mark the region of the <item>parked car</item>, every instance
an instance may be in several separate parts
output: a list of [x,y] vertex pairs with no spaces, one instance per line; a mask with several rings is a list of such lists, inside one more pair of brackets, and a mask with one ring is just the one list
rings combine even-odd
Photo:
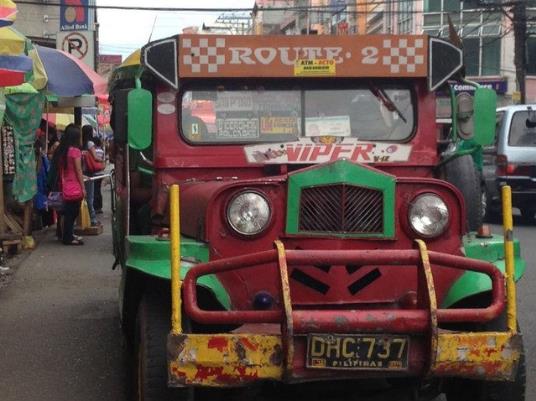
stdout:
[[495,146],[485,149],[483,176],[486,190],[483,198],[486,203],[486,209],[488,217],[496,215],[500,209],[500,188],[505,185],[511,185],[513,206],[519,209],[524,219],[531,222],[535,222],[536,206],[536,104],[529,105],[518,105],[504,107],[497,109],[497,133]]

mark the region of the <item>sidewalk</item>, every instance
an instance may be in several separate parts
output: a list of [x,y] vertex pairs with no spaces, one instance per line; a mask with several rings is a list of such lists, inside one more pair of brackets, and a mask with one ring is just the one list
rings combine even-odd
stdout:
[[104,234],[94,237],[85,237],[85,246],[64,246],[55,239],[55,229],[48,229],[40,240],[36,249],[15,270],[12,282],[6,287],[0,289],[0,392],[2,401],[78,401],[123,400],[125,380],[118,317],[117,294],[120,272],[111,270],[113,262],[110,214],[105,212],[101,217],[105,227]]

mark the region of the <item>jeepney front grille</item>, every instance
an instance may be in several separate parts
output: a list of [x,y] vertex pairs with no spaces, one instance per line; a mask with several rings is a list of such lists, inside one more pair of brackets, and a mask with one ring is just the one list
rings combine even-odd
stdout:
[[337,184],[305,188],[301,191],[298,227],[300,232],[327,233],[376,234],[383,234],[383,192],[378,190],[346,184]]

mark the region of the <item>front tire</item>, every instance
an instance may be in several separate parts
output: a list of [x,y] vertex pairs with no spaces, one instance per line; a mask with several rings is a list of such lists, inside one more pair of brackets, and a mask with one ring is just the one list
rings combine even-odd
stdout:
[[473,158],[469,155],[465,155],[454,158],[443,166],[442,177],[449,182],[458,188],[464,197],[467,225],[470,231],[476,231],[482,226],[485,210],[483,210],[482,187],[480,175],[474,164]]
[[132,396],[133,401],[184,401],[193,399],[191,389],[181,389],[171,388],[167,386],[168,375],[167,370],[167,336],[170,330],[170,303],[169,298],[151,292],[144,294],[139,306],[136,322],[134,356],[135,362],[132,367],[133,371]]

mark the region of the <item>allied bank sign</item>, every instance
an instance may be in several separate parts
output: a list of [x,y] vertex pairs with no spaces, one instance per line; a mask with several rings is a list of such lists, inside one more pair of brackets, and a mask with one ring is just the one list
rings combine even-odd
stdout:
[[61,0],[60,5],[60,31],[77,31],[90,30],[90,22],[88,4],[90,0]]

